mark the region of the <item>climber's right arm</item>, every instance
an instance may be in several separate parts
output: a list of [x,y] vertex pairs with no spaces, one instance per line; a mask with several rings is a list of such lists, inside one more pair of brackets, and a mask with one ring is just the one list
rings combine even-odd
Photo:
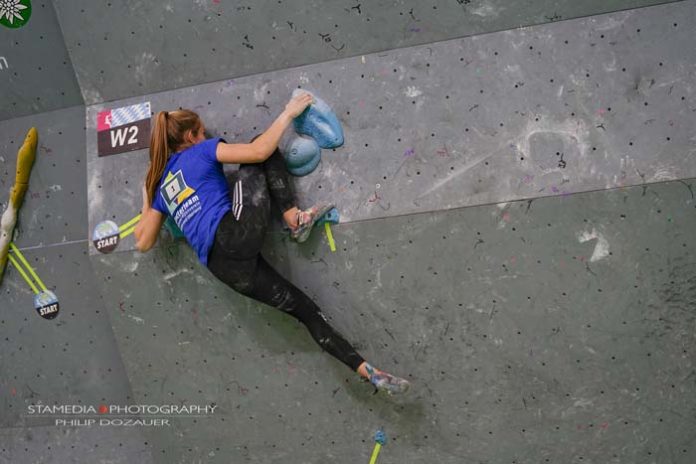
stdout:
[[307,93],[301,93],[291,99],[287,104],[284,111],[280,114],[269,128],[252,142],[248,144],[229,144],[222,142],[217,144],[216,157],[219,162],[224,163],[242,164],[247,163],[259,163],[265,161],[276,149],[284,132],[290,124],[294,118],[301,114],[313,101],[312,95]]

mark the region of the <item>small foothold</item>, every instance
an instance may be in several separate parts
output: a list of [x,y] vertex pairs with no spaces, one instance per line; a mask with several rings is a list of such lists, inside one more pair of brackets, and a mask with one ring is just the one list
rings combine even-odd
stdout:
[[376,432],[375,437],[375,441],[381,445],[383,446],[386,444],[387,438],[385,432],[382,430],[384,429],[380,429]]
[[337,208],[333,208],[324,215],[317,221],[317,225],[322,225],[325,223],[335,224],[339,224],[340,218]]

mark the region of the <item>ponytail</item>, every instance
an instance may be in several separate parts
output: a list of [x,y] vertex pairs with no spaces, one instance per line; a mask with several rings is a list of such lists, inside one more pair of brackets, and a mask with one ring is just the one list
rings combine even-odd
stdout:
[[145,186],[148,197],[148,204],[152,204],[151,203],[160,180],[163,174],[166,163],[169,157],[168,138],[168,113],[161,110],[157,115],[155,120],[154,127],[152,131],[149,151],[150,163],[146,178]]
[[170,154],[184,148],[184,135],[189,129],[197,133],[201,125],[198,114],[189,110],[179,110],[171,113],[164,111],[158,112],[155,118],[151,136],[149,151],[150,163],[145,182],[145,187],[148,197],[148,204],[151,204],[154,198]]

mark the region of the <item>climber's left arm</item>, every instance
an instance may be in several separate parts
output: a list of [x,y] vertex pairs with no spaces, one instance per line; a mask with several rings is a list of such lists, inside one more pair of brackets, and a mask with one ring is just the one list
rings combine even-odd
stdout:
[[145,252],[151,249],[156,242],[161,228],[166,218],[166,216],[156,209],[152,208],[149,203],[146,190],[143,186],[143,205],[141,213],[141,217],[134,230],[134,234],[136,241],[136,248],[141,252]]
[[162,213],[148,206],[147,208],[144,208],[141,214],[141,218],[134,230],[134,235],[136,239],[136,248],[141,252],[145,252],[151,249],[154,245],[156,243],[159,232],[166,218]]

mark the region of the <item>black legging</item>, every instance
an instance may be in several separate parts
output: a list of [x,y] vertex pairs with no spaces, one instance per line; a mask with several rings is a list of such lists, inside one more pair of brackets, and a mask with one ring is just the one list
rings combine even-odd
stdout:
[[264,163],[240,165],[236,182],[229,188],[234,207],[222,219],[216,231],[214,244],[208,256],[208,268],[216,277],[239,293],[284,311],[297,319],[305,325],[317,343],[325,350],[355,371],[364,360],[341,334],[331,327],[318,306],[306,295],[272,268],[260,253],[270,216],[270,193],[284,212],[296,205],[282,155],[277,149]]

